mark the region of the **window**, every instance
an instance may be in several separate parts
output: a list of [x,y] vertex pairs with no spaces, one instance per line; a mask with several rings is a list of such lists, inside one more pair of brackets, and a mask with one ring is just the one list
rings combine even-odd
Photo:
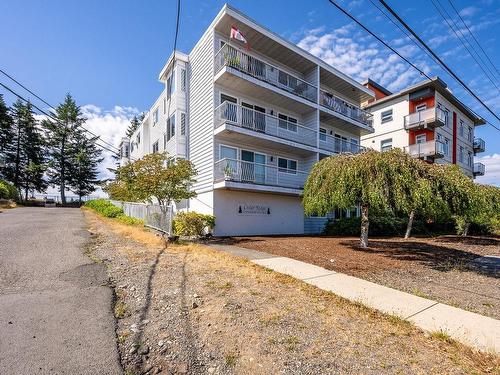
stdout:
[[426,141],[426,134],[420,134],[418,135],[417,135],[415,139],[417,144],[425,143]]
[[467,164],[470,168],[471,166],[472,168],[473,162],[472,152],[468,151],[467,156]]
[[463,163],[464,159],[463,161],[464,153],[464,149],[461,145],[459,148],[459,162],[462,163]]
[[359,146],[359,141],[360,140],[351,138],[350,142],[351,150],[352,153],[358,153],[360,149]]
[[181,72],[181,91],[186,91],[186,71],[185,69],[181,69],[180,74]]
[[383,152],[388,151],[392,149],[392,138],[389,139],[383,140],[382,139],[380,149],[381,147],[381,152]]
[[166,102],[166,98],[164,96],[163,101],[163,113],[166,114],[167,108]]
[[158,153],[159,149],[158,141],[157,141],[153,144],[152,148],[152,152],[154,153]]
[[167,121],[167,142],[173,137],[175,136],[175,112]]
[[448,109],[446,107],[445,110],[445,126],[448,127],[450,126],[449,121],[449,113],[450,113]]
[[279,172],[295,174],[297,173],[297,161],[295,160],[282,158],[278,158],[278,162]]
[[319,133],[319,137],[320,141],[322,141],[326,142],[327,138],[327,132],[325,128],[320,128]]
[[158,122],[159,114],[159,110],[157,107],[154,111],[153,116],[153,126]]
[[297,119],[283,114],[278,114],[279,122],[278,126],[283,129],[290,131],[297,132]]
[[139,132],[136,137],[136,143],[139,145],[141,141],[141,135]]
[[389,110],[388,110],[381,112],[381,123],[385,123],[393,120],[393,110],[391,109]]
[[175,72],[173,71],[167,79],[167,99],[170,99],[171,95],[174,93],[175,87],[175,81],[174,76],[175,78]]
[[415,107],[416,112],[420,112],[426,110],[427,108],[427,104],[425,103],[421,104],[420,104]]
[[130,152],[133,152],[134,150],[134,142],[131,142],[130,147]]
[[186,115],[185,113],[181,113],[181,118],[180,131],[181,135],[185,135],[186,133]]
[[450,140],[447,138],[445,138],[444,145],[444,152],[446,156],[449,156],[450,148]]
[[473,132],[472,127],[469,126],[468,129],[467,139],[471,142],[473,141]]
[[460,120],[459,129],[459,135],[462,137],[464,137],[464,124],[463,120]]

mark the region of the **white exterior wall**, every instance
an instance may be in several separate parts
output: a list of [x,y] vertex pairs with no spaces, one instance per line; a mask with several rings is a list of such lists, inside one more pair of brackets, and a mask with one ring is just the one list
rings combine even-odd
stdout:
[[[216,226],[214,232],[216,236],[236,235],[234,234],[245,235],[288,234],[300,234],[304,233],[304,221],[303,208],[299,197],[238,191],[222,190],[216,190],[214,193],[214,214],[216,218]],[[238,210],[241,204],[250,205],[257,205],[269,208],[270,214],[239,213]]]

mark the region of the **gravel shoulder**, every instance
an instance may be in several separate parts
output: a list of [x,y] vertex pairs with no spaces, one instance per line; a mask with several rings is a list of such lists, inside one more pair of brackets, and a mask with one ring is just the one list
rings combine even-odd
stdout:
[[225,243],[287,257],[310,263],[332,270],[344,273],[430,299],[495,318],[500,320],[500,275],[498,271],[487,270],[472,266],[472,262],[482,256],[491,255],[500,256],[500,239],[491,238],[444,236],[433,239],[421,238],[413,238],[409,240],[398,238],[372,239],[368,250],[358,247],[358,238],[317,237],[284,237],[238,237],[216,240]]
[[395,317],[385,316],[293,279],[262,268],[242,259],[199,245],[170,245],[165,248],[162,240],[141,228],[122,225],[85,210],[93,239],[88,251],[93,260],[106,264],[117,298],[115,311],[119,349],[126,374],[154,373],[171,374],[263,374],[276,373],[299,374],[442,374],[493,373],[500,370],[500,361],[498,357],[476,352],[439,335],[428,335]]

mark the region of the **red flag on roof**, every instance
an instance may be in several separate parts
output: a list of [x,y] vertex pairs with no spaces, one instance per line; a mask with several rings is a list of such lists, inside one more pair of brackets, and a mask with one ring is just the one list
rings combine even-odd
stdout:
[[230,38],[233,39],[237,40],[245,44],[248,50],[250,47],[244,35],[239,29],[234,26],[231,26]]

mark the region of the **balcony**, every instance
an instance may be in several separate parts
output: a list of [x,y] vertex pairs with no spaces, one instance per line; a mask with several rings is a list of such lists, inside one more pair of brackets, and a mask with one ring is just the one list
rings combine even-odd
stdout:
[[445,148],[443,143],[437,140],[427,141],[428,142],[417,143],[406,147],[405,149],[411,156],[421,158],[430,158],[434,159],[437,158],[441,158],[445,156]]
[[479,176],[484,176],[485,172],[485,166],[483,163],[476,162],[473,166],[473,173],[474,177]]
[[275,165],[262,164],[233,159],[224,158],[215,162],[214,175],[214,180],[220,187],[247,190],[251,190],[270,191],[269,187],[287,188],[289,193],[300,194],[303,188],[308,175],[307,172],[278,167]]
[[424,110],[409,114],[404,117],[404,126],[405,130],[415,130],[425,128],[433,128],[445,125],[446,123],[446,113],[441,109],[437,107],[433,107]]
[[330,93],[320,89],[320,104],[325,107],[337,113],[339,113],[355,121],[360,123],[366,127],[372,128],[373,120],[373,116],[372,114],[357,107]]
[[474,153],[478,153],[486,151],[485,150],[485,141],[481,138],[474,138],[473,145],[473,149]]
[[227,44],[225,44],[217,53],[215,57],[215,75],[225,67],[232,68],[247,75],[272,85],[316,104],[317,101],[317,88],[313,85],[270,64],[260,59],[246,53]]
[[366,151],[365,147],[361,146],[357,143],[350,142],[346,140],[327,134],[320,132],[319,137],[319,148],[333,153],[348,153],[355,154],[360,153]]
[[282,119],[272,115],[226,101],[215,109],[215,120],[214,125],[216,130],[224,125],[233,126],[254,132],[256,137],[263,134],[278,138],[278,141],[283,140],[289,141],[316,148],[316,143],[317,131],[297,123]]

